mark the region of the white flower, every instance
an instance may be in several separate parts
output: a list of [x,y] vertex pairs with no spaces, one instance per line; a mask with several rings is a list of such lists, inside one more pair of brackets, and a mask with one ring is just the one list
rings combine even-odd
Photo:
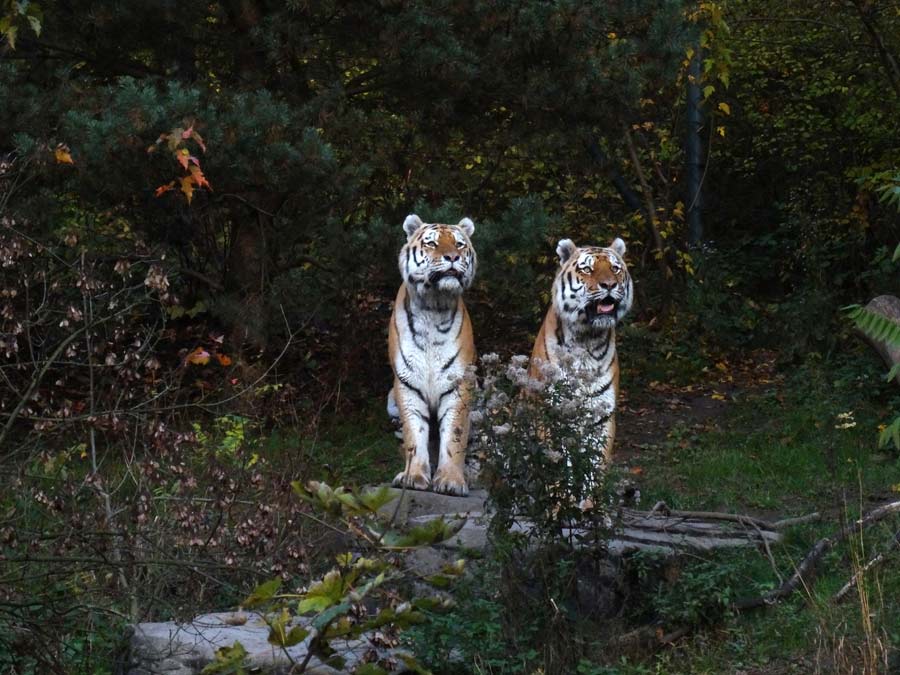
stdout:
[[562,459],[563,455],[561,452],[549,449],[545,449],[544,454],[550,461],[554,463],[558,463]]
[[498,436],[503,436],[509,433],[511,429],[511,425],[509,423],[505,423],[505,424],[497,426],[493,426],[492,429],[493,433]]
[[492,365],[497,363],[501,360],[498,354],[491,352],[481,356],[481,360],[483,364],[488,365]]
[[509,401],[509,397],[506,393],[501,391],[502,392],[495,392],[490,398],[487,402],[487,407],[492,410],[501,408],[503,406]]
[[515,355],[511,357],[510,362],[513,366],[520,367],[526,366],[524,365],[528,363],[528,357],[524,355],[518,354],[520,355]]

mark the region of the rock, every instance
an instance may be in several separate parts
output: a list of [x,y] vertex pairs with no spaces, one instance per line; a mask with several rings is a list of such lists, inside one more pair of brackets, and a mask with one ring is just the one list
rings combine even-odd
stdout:
[[[866,306],[867,310],[881,315],[895,322],[900,323],[900,298],[890,295],[883,295],[873,298]],[[871,345],[881,357],[889,369],[900,362],[900,348],[891,346],[882,341],[872,339],[862,333],[863,339]],[[900,372],[893,378],[900,385]]]
[[[129,660],[125,671],[127,675],[195,675],[215,659],[214,654],[218,648],[240,642],[248,653],[244,668],[275,674],[288,673],[295,663],[301,663],[306,657],[310,636],[304,642],[284,650],[268,643],[269,628],[260,614],[253,612],[227,612],[201,615],[187,623],[169,622],[136,624],[130,641]],[[311,658],[305,672],[314,675],[337,675],[351,672],[362,663],[365,655],[375,649],[380,658],[391,658],[399,654],[398,650],[378,647],[364,637],[354,640],[332,640],[330,644],[346,662],[342,669],[331,668],[316,657]],[[308,625],[309,620],[301,617],[296,619],[294,625]],[[402,662],[394,658],[400,665],[393,672],[406,672]]]

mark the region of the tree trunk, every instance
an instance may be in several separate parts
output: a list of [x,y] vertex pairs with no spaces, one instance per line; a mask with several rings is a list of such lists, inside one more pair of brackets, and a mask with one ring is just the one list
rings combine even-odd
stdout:
[[690,64],[687,88],[687,127],[686,150],[687,193],[686,197],[688,230],[687,244],[691,247],[699,245],[703,238],[702,210],[703,206],[702,193],[702,185],[705,168],[701,131],[704,125],[700,85],[701,71],[701,52],[698,44]]

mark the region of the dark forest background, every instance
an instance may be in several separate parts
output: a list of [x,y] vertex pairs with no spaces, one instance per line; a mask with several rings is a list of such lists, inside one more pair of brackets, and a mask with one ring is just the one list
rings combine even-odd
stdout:
[[472,217],[481,266],[468,302],[479,352],[528,353],[545,310],[560,237],[599,245],[623,236],[636,289],[636,309],[622,338],[623,369],[634,392],[652,380],[685,381],[720,363],[766,351],[786,374],[811,364],[827,373],[854,340],[843,306],[900,290],[893,254],[900,237],[900,105],[900,10],[884,0],[775,0],[555,2],[350,0],[346,2],[0,0],[0,458],[0,629],[0,664],[11,672],[92,671],[113,660],[124,622],[187,614],[201,606],[227,603],[265,574],[302,575],[316,571],[316,535],[300,517],[286,484],[302,476],[363,483],[387,477],[397,460],[382,404],[391,379],[385,344],[405,215],[416,212],[429,222]]

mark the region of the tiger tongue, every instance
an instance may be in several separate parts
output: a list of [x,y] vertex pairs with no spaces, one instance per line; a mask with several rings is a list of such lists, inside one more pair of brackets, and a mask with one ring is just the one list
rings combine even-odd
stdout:
[[612,312],[614,308],[614,303],[600,302],[597,306],[598,313],[608,313]]

